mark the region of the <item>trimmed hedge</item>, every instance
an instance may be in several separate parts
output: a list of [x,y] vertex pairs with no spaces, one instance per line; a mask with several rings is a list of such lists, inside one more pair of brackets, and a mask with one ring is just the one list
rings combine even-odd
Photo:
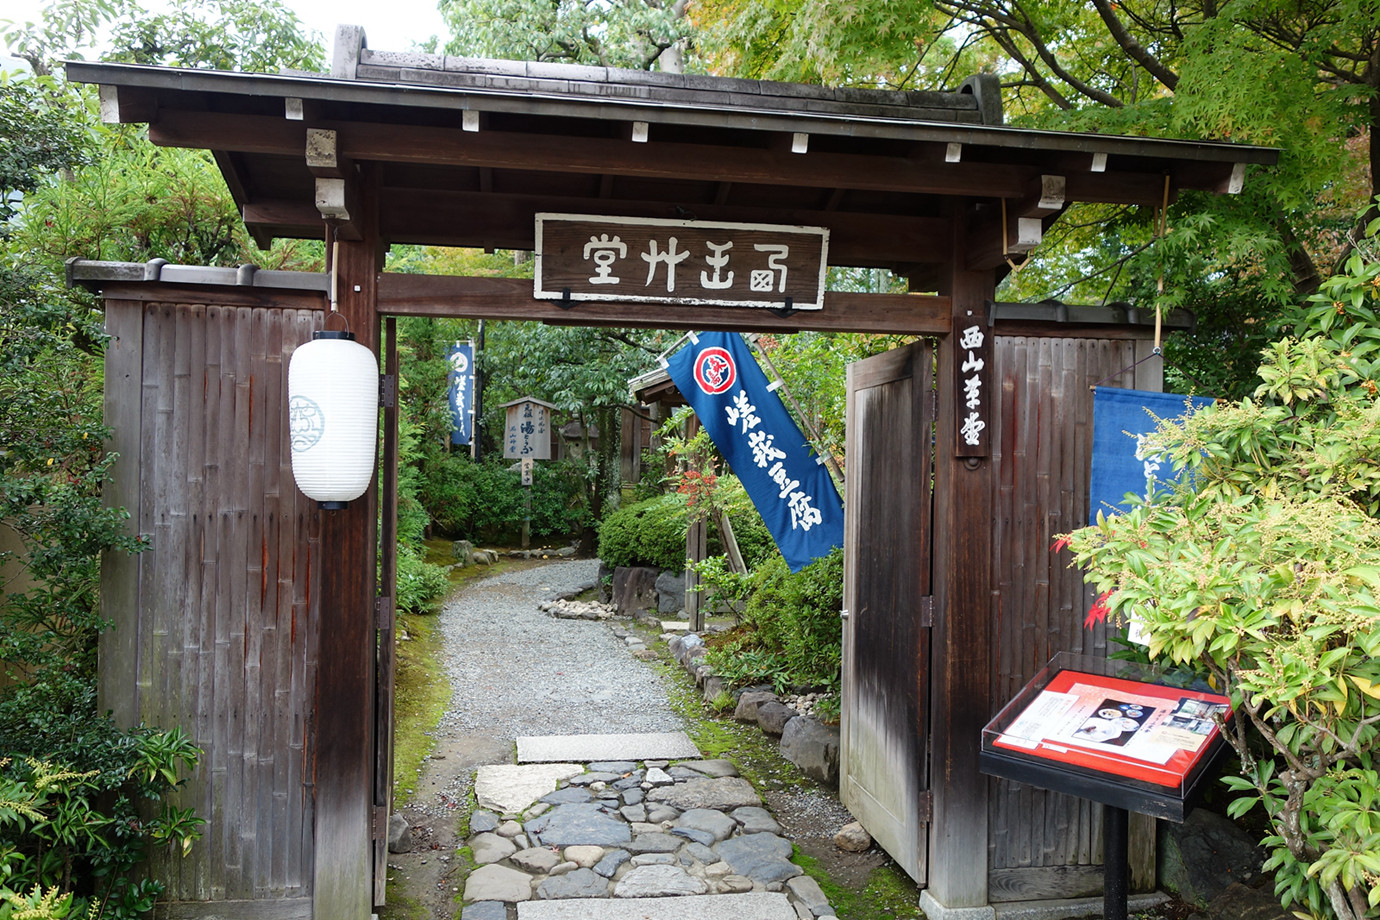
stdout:
[[688,525],[688,511],[684,497],[677,493],[669,493],[658,497],[624,506],[607,516],[599,527],[598,553],[601,560],[610,568],[622,566],[645,566],[681,572],[685,566],[685,542]]

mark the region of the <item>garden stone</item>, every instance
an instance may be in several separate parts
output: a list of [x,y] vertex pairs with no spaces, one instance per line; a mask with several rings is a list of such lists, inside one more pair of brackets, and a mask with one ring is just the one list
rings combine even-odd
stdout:
[[675,856],[671,853],[653,852],[633,855],[631,859],[631,865],[635,867],[647,865],[673,865],[676,861]]
[[655,579],[654,588],[657,594],[657,611],[661,614],[676,613],[683,609],[686,589],[684,572],[677,574],[670,571],[664,571]]
[[529,834],[535,834],[542,844],[550,846],[566,846],[583,844],[605,846],[626,844],[632,838],[628,825],[605,814],[599,806],[592,804],[566,804],[558,806],[529,824],[527,828]]
[[563,875],[573,871],[579,868],[574,862],[566,860],[559,863],[548,872],[549,877],[555,877]]
[[721,878],[732,874],[732,870],[727,863],[720,860],[705,865],[703,871],[703,875],[708,878]]
[[645,773],[644,783],[653,786],[659,786],[668,785],[674,782],[674,778],[660,768],[651,768]]
[[746,876],[765,885],[778,884],[801,873],[800,868],[788,861],[793,849],[789,841],[775,834],[759,833],[729,839],[715,846],[715,850],[738,874]]
[[474,836],[469,842],[475,863],[482,865],[498,862],[514,854],[518,850],[512,841],[493,833],[484,833]]
[[648,794],[649,801],[664,803],[683,810],[695,808],[711,808],[725,810],[748,805],[761,805],[761,800],[748,782],[738,777],[701,778],[651,790]]
[[640,787],[626,789],[622,791],[622,801],[628,805],[636,805],[641,803],[644,798],[644,794]]
[[521,824],[514,820],[509,820],[502,823],[496,831],[499,836],[511,839],[516,837],[522,833],[523,829]]
[[732,762],[726,759],[712,759],[714,760],[683,761],[677,765],[712,778],[733,777],[739,775],[738,770]]
[[702,693],[702,697],[705,702],[711,704],[726,692],[726,682],[720,677],[711,675],[706,677],[703,684]]
[[565,859],[573,862],[582,868],[589,868],[596,864],[604,856],[604,849],[598,846],[574,845],[566,848],[563,854]]
[[655,569],[643,567],[620,567],[615,568],[613,583],[613,604],[621,616],[636,616],[644,612],[657,610],[655,583],[659,572]]
[[641,853],[673,853],[681,847],[685,841],[681,838],[667,833],[642,833],[634,837],[631,842],[625,844],[624,848],[634,855]]
[[578,868],[564,875],[549,878],[540,883],[537,890],[538,897],[551,900],[577,898],[603,898],[608,896],[608,881],[587,868]]
[[745,876],[735,874],[723,876],[717,883],[717,887],[720,892],[728,894],[749,892],[753,887],[753,881]]
[[700,778],[705,775],[681,765],[677,765],[667,769],[667,774],[674,780],[680,781]]
[[452,543],[452,557],[462,561],[462,565],[469,563],[475,550],[473,543],[467,540],[457,540]]
[[491,812],[484,810],[477,810],[470,816],[469,828],[471,833],[483,833],[496,831],[500,823],[499,818]]
[[410,825],[405,816],[400,813],[394,813],[389,817],[388,834],[388,851],[392,853],[403,853],[410,852],[413,847],[413,842]]
[[655,824],[660,824],[666,821],[672,821],[679,816],[680,812],[679,810],[668,805],[657,803],[646,805],[647,822]]
[[519,868],[534,874],[547,874],[562,861],[550,848],[538,847],[520,850],[510,858],[510,862]]
[[758,725],[766,733],[778,736],[782,735],[787,724],[799,715],[794,709],[783,704],[778,701],[767,701],[758,706],[756,716]]
[[588,802],[593,797],[588,789],[578,786],[568,786],[568,787],[556,790],[541,797],[540,801],[550,805]]
[[632,856],[626,850],[617,849],[608,852],[593,868],[596,873],[607,878],[612,878],[623,864],[629,861]]
[[587,769],[594,772],[624,774],[631,773],[636,770],[636,764],[630,761],[604,761],[600,762],[593,762],[587,765]]
[[769,691],[745,691],[739,698],[734,714],[734,719],[739,721],[750,722],[756,721],[758,708],[762,703],[779,701],[776,695]]
[[630,824],[630,829],[635,836],[641,834],[658,833],[663,832],[664,828],[660,823],[644,822],[634,822]]
[[466,881],[463,897],[467,901],[492,901],[515,902],[525,901],[531,898],[531,876],[524,872],[495,864],[481,866],[471,872]]
[[1165,826],[1161,831],[1160,850],[1161,882],[1189,903],[1210,902],[1234,882],[1247,882],[1258,872],[1265,858],[1254,840],[1229,819],[1204,809],[1193,809],[1182,824]]
[[551,803],[542,802],[538,802],[526,811],[524,815],[524,820],[530,820],[544,813],[551,807]]
[[510,840],[518,850],[530,848],[531,844],[528,838],[525,834],[520,834]]
[[859,853],[864,852],[872,846],[873,841],[871,836],[860,823],[854,822],[844,826],[834,836],[834,841],[837,847],[845,851]]
[[1208,905],[1204,913],[1212,920],[1292,920],[1296,915],[1280,906],[1279,900],[1266,892],[1253,889],[1239,883],[1231,883]]
[[836,784],[838,776],[839,746],[839,731],[837,727],[828,727],[812,717],[800,717],[787,723],[781,740],[781,753],[810,777],[824,783]]
[[736,821],[720,811],[709,809],[691,809],[682,813],[676,821],[673,830],[684,829],[691,829],[709,833],[713,838],[711,844],[725,839],[731,835],[736,826]]
[[681,837],[693,842],[708,846],[716,842],[714,836],[709,832],[692,828],[678,827],[671,829],[670,833],[675,836]]
[[812,916],[817,917],[831,913],[831,909],[827,898],[816,880],[807,875],[800,875],[786,881],[785,888],[788,894],[800,905],[804,906]]
[[474,789],[478,804],[483,808],[504,814],[518,814],[542,796],[554,791],[559,780],[570,778],[583,772],[583,766],[567,763],[507,765],[481,765],[477,770]]
[[602,783],[606,784],[618,780],[622,778],[621,774],[605,772],[588,772],[571,778],[569,782],[569,787],[586,786],[591,786],[597,783]]
[[638,771],[611,784],[614,790],[620,792],[627,789],[640,787],[645,777],[643,771]]
[[742,834],[765,833],[781,834],[781,827],[766,809],[756,806],[747,806],[733,810],[731,815],[737,823],[742,825]]
[[631,823],[642,823],[647,821],[647,814],[646,807],[640,804],[621,807],[620,812],[625,819]]
[[678,866],[653,865],[633,868],[619,881],[614,890],[614,896],[620,898],[658,897],[705,894],[708,890],[707,883],[691,876]]
[[497,901],[482,901],[466,905],[462,911],[460,920],[507,920],[507,908],[504,903]]
[[709,846],[694,842],[690,842],[680,851],[683,859],[687,857],[705,865],[710,865],[721,861],[718,856]]

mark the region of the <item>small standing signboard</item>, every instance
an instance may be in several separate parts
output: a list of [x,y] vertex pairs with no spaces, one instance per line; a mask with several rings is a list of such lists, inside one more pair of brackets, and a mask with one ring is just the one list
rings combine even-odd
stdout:
[[506,415],[504,443],[504,459],[516,459],[551,460],[550,444],[551,440],[550,431],[552,404],[530,397],[523,397],[503,405]]
[[829,230],[815,227],[537,213],[534,297],[566,301],[624,301],[817,310],[823,309]]
[[1127,827],[1129,811],[1182,822],[1193,798],[1226,750],[1221,727],[1232,716],[1229,698],[1209,691],[1176,686],[1155,669],[1123,662],[1060,653],[983,729],[980,761],[982,773],[1088,799],[1104,805],[1104,916],[1109,920],[1126,920],[1129,882]]

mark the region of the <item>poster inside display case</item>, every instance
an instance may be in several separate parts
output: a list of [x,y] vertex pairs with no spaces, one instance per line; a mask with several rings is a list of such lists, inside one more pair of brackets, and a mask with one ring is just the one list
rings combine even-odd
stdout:
[[1182,811],[1182,802],[1223,747],[1222,726],[1231,713],[1227,697],[1208,691],[1174,686],[1155,671],[1138,666],[1128,671],[1125,663],[1060,654],[1010,702],[983,732],[983,758],[993,774],[1142,811],[1137,805],[1151,799],[1178,799],[1178,808],[1150,808],[1149,812],[1171,818]]

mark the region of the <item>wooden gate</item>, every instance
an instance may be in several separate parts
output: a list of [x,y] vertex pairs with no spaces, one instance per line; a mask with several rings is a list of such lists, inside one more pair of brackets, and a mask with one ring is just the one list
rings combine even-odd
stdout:
[[921,885],[928,877],[926,756],[929,653],[933,397],[933,356],[930,344],[924,341],[848,366],[846,455],[848,459],[844,604],[843,707],[841,725],[840,790],[842,801],[896,861]]

